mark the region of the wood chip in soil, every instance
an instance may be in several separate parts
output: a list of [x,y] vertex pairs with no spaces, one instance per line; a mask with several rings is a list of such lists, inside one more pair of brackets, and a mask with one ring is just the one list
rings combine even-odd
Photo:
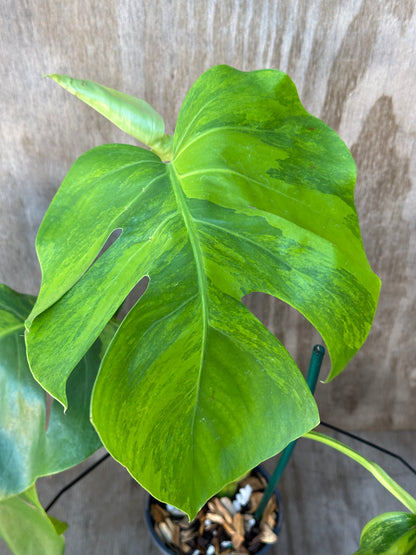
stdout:
[[195,551],[201,555],[206,555],[207,551],[216,555],[254,555],[266,544],[276,543],[277,539],[274,529],[276,525],[278,510],[277,500],[275,494],[271,497],[263,513],[261,522],[253,524],[254,514],[259,504],[264,490],[267,485],[265,478],[260,473],[252,474],[240,481],[237,491],[249,484],[253,490],[247,505],[237,512],[231,499],[227,497],[214,497],[203,507],[193,522],[189,523],[187,517],[172,514],[166,509],[166,505],[155,500],[151,503],[150,512],[156,533],[159,537],[175,555],[193,555]]

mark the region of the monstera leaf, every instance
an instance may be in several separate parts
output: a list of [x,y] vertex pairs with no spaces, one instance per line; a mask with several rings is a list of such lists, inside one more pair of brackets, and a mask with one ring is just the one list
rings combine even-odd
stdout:
[[0,500],[4,499],[27,490],[38,477],[59,472],[79,463],[100,447],[101,443],[89,420],[89,407],[92,387],[99,367],[101,340],[96,341],[94,345],[82,359],[68,381],[67,385],[69,408],[65,414],[60,404],[54,400],[51,406],[48,425],[46,423],[45,392],[34,379],[27,363],[24,338],[24,321],[34,304],[36,298],[17,293],[4,285],[0,285]]
[[64,539],[62,535],[67,525],[47,515],[43,509],[38,499],[35,486],[33,486],[26,491],[0,502],[0,534],[15,555],[60,555],[64,553]]
[[[43,276],[39,298],[26,324],[28,354],[33,374],[52,395],[66,406],[65,383],[75,366],[129,292],[144,275],[150,278],[147,290],[122,323],[105,356],[93,391],[92,420],[105,446],[151,494],[193,515],[209,496],[316,425],[319,417],[314,400],[298,368],[284,347],[241,303],[242,296],[259,290],[284,300],[307,317],[323,336],[332,359],[331,378],[338,374],[366,339],[375,311],[380,285],[364,254],[353,197],[356,169],[348,149],[331,129],[303,109],[292,81],[280,71],[264,70],[246,73],[221,65],[203,74],[189,92],[182,107],[171,147],[160,153],[160,144],[169,145],[159,120],[146,109],[150,122],[142,125],[144,115],[134,117],[134,136],[148,143],[154,152],[128,145],[104,145],[87,152],[76,161],[51,204],[39,230],[37,248]],[[96,84],[65,77],[53,76],[57,82],[83,99],[125,130],[135,102]],[[96,258],[110,234],[117,229],[123,232],[101,257]],[[149,128],[158,130],[149,141]]]
[[416,551],[416,514],[401,512],[391,512],[379,516],[370,521],[364,528],[361,537],[359,550],[353,555],[413,555]]

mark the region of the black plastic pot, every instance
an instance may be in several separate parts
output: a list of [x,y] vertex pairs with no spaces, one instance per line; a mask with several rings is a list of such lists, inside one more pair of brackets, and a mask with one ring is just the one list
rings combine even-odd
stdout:
[[[151,535],[161,554],[164,555],[175,555],[175,553],[171,551],[155,532],[153,519],[150,514],[150,507],[153,502],[159,502],[150,495],[149,495],[146,502],[145,511],[145,519]],[[282,519],[282,508],[280,496],[277,489],[275,490],[278,506],[277,521],[274,530],[275,534],[279,535]],[[274,544],[265,544],[255,555],[265,555],[271,548]],[[268,482],[270,477],[266,471],[261,467],[257,467],[252,471],[259,473],[265,477]]]

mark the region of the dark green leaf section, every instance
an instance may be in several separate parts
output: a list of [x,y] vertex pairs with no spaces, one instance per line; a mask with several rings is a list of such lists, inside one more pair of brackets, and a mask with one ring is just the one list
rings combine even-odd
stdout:
[[65,546],[62,534],[67,528],[66,524],[49,517],[43,509],[38,499],[35,486],[31,486],[28,490],[0,502],[0,534],[15,555],[63,555]]
[[92,386],[95,379],[99,364],[100,340],[91,348],[74,371],[67,383],[69,410],[64,414],[61,406],[56,401],[52,402],[47,430],[46,421],[45,392],[31,375],[26,358],[24,336],[24,320],[35,302],[35,298],[17,293],[4,285],[0,285],[0,500],[24,491],[33,484],[38,477],[58,472],[79,463],[102,445],[89,421],[89,406]]
[[416,514],[401,512],[391,512],[379,516],[370,521],[364,528],[361,537],[359,550],[354,555],[414,555],[416,552]]
[[[373,318],[380,282],[372,272],[363,250],[353,196],[355,165],[344,143],[325,124],[304,112],[291,79],[276,70],[243,73],[221,65],[204,74],[193,86],[182,107],[174,139],[174,159],[166,165],[153,153],[127,145],[107,145],[91,150],[75,162],[52,203],[38,232],[37,248],[44,278],[38,300],[27,322],[27,347],[32,370],[45,388],[66,405],[65,383],[74,367],[137,282],[146,274],[151,279],[146,293],[123,321],[105,356],[93,393],[92,419],[106,447],[152,494],[193,514],[211,494],[316,425],[318,418],[315,402],[295,364],[282,345],[242,306],[241,297],[252,291],[262,291],[279,297],[303,313],[325,338],[333,363],[330,378],[339,373],[365,340]],[[119,228],[123,233],[99,259],[95,260],[110,233]]]

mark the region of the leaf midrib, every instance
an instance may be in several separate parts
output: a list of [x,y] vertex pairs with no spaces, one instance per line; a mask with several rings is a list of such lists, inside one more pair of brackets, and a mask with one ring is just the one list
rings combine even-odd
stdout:
[[208,286],[203,254],[195,223],[187,204],[185,195],[183,191],[176,171],[172,163],[166,166],[170,175],[170,179],[177,202],[178,210],[182,215],[188,234],[189,240],[194,257],[197,274],[198,286],[201,299],[202,329],[202,337],[200,361],[196,386],[196,395],[192,418],[192,428],[191,432],[192,440],[192,458],[194,453],[194,429],[196,417],[196,413],[199,400],[201,379],[206,347],[209,322],[208,295]]

